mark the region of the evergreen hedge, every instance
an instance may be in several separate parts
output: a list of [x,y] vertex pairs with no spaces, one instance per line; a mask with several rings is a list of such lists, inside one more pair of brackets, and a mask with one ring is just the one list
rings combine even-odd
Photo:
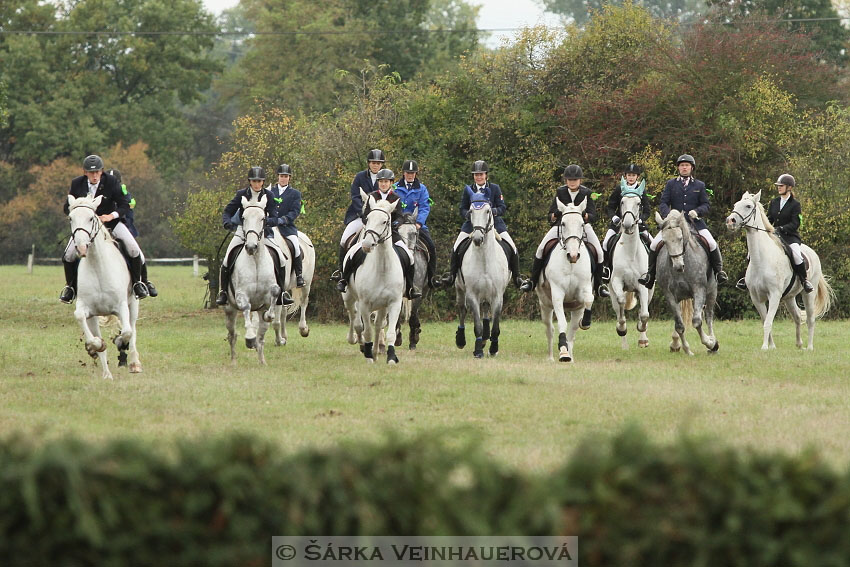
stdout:
[[850,565],[850,484],[846,474],[836,472],[811,452],[793,456],[731,449],[688,437],[666,447],[650,442],[640,430],[630,428],[609,441],[592,440],[583,444],[560,470],[535,476],[496,464],[473,439],[444,433],[374,444],[360,443],[283,455],[277,447],[251,436],[235,435],[220,439],[181,441],[167,452],[131,439],[96,445],[73,439],[37,443],[18,436],[0,441],[0,565],[269,565],[272,535],[489,535],[546,534],[579,536],[580,565]]

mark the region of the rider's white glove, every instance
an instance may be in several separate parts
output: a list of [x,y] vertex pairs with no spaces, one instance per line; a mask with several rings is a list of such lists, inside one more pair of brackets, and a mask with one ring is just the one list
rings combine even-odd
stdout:
[[697,211],[696,210],[692,210],[688,213],[691,219],[697,219],[699,216]]
[[620,217],[615,215],[615,216],[612,217],[612,221],[614,224],[618,224],[620,221]]

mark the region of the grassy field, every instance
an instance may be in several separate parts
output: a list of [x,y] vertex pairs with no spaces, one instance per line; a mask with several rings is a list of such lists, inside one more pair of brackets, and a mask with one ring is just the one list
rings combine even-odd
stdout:
[[[113,366],[115,381],[102,381],[98,367],[84,352],[81,332],[69,307],[55,299],[62,286],[61,267],[36,266],[33,276],[21,266],[0,266],[0,434],[22,431],[44,437],[72,434],[93,440],[135,435],[154,442],[233,431],[251,431],[290,449],[333,444],[345,439],[375,439],[390,431],[410,433],[437,428],[464,428],[479,431],[488,451],[506,463],[532,470],[546,470],[561,462],[580,439],[591,433],[612,433],[631,421],[641,423],[656,440],[670,440],[682,431],[720,437],[735,445],[794,451],[811,445],[841,467],[850,459],[850,359],[846,351],[849,322],[818,322],[814,353],[796,351],[792,322],[781,319],[775,328],[777,351],[761,353],[761,329],[757,321],[719,322],[715,329],[722,348],[717,356],[708,356],[700,344],[695,358],[668,352],[671,321],[650,321],[650,349],[637,349],[633,321],[628,334],[633,348],[622,352],[612,321],[598,322],[577,337],[574,366],[546,361],[544,326],[538,321],[505,321],[497,359],[473,360],[470,346],[460,352],[454,345],[454,324],[425,323],[418,352],[399,349],[401,364],[391,368],[382,363],[367,366],[357,348],[347,344],[343,325],[311,325],[310,338],[298,337],[297,324],[290,323],[290,343],[284,347],[267,346],[268,367],[258,367],[255,352],[245,350],[240,333],[240,360],[231,367],[222,313],[200,309],[205,284],[186,267],[153,267],[150,272],[162,295],[142,302],[138,344],[145,372],[133,376]],[[110,361],[116,360],[114,346],[110,344]]]

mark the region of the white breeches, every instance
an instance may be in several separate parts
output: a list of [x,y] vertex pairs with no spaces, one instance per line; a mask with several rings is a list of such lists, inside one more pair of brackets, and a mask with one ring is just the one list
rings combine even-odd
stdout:
[[790,243],[789,246],[792,252],[793,262],[796,265],[802,264],[804,262],[801,251],[801,245],[798,243]]
[[364,226],[361,218],[357,218],[346,225],[344,230],[340,241],[340,245],[344,245],[350,236],[360,231],[363,226]]
[[[718,246],[716,241],[711,234],[708,229],[703,229],[698,231],[697,233],[705,238],[709,245],[709,250],[711,251],[716,250]],[[662,240],[662,233],[660,230],[655,237],[654,237],[650,246],[650,250],[657,251],[659,245]]]
[[[145,263],[145,258],[138,244],[124,223],[120,222],[111,231],[112,237],[123,242],[126,249],[130,257],[141,257],[142,263]],[[63,254],[63,259],[67,262],[72,262],[76,260],[76,250],[74,244],[73,237],[69,242]]]
[[[598,238],[589,223],[585,223],[584,228],[584,239],[588,242],[592,244],[597,252],[597,259],[601,264],[604,260],[604,255]],[[535,253],[535,257],[538,259],[542,259],[545,246],[549,240],[558,238],[558,225],[551,227],[542,240]]]
[[616,233],[614,230],[609,228],[606,233],[604,237],[602,242],[603,248],[607,249],[608,248],[608,244],[610,240]]
[[[231,251],[237,246],[244,243],[245,240],[243,227],[239,226],[229,244],[224,257],[226,263],[230,255]],[[284,257],[281,250],[273,239],[269,238],[263,238],[262,241],[266,246],[277,253],[280,265],[284,265]]]
[[296,257],[301,254],[299,240],[297,234],[296,235],[292,235],[284,237],[292,243],[293,247],[294,253]]
[[[517,248],[514,242],[507,231],[503,231],[505,232],[499,233],[499,237],[508,243],[516,254],[517,252]],[[457,249],[461,242],[469,238],[472,235],[461,231],[458,236],[453,246],[453,251]]]

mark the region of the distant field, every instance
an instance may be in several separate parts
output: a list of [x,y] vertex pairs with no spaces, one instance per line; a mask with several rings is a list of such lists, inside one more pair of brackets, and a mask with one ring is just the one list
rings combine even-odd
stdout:
[[[288,448],[332,444],[344,439],[372,439],[388,431],[407,433],[436,428],[470,428],[481,433],[488,451],[505,462],[533,470],[547,469],[564,460],[579,439],[591,433],[616,431],[629,421],[640,422],[656,439],[669,440],[682,431],[719,436],[736,445],[795,451],[811,444],[836,464],[850,460],[850,356],[846,352],[849,322],[818,322],[814,354],[795,350],[793,324],[783,319],[775,327],[778,351],[761,353],[761,329],[757,321],[719,322],[715,329],[721,345],[719,355],[708,357],[701,346],[693,358],[668,352],[671,321],[650,321],[650,349],[637,349],[633,321],[629,325],[630,351],[621,351],[613,322],[598,322],[577,337],[575,365],[546,362],[544,329],[540,321],[505,321],[497,359],[473,360],[470,346],[460,352],[454,345],[454,324],[424,324],[419,351],[412,355],[402,346],[400,366],[367,365],[356,348],[347,344],[343,325],[311,325],[310,338],[298,337],[297,324],[290,323],[290,343],[284,347],[267,346],[268,367],[258,367],[255,352],[245,350],[240,333],[240,361],[231,368],[222,313],[201,310],[205,282],[191,276],[191,267],[153,267],[150,272],[162,295],[142,302],[138,344],[145,372],[131,376],[122,368],[112,382],[102,380],[95,363],[86,355],[72,308],[55,299],[62,286],[61,267],[36,266],[33,276],[21,266],[0,266],[0,435],[20,431],[51,437],[72,433],[92,440],[135,435],[155,442],[234,430],[255,432]],[[117,358],[110,343],[110,360]]]

